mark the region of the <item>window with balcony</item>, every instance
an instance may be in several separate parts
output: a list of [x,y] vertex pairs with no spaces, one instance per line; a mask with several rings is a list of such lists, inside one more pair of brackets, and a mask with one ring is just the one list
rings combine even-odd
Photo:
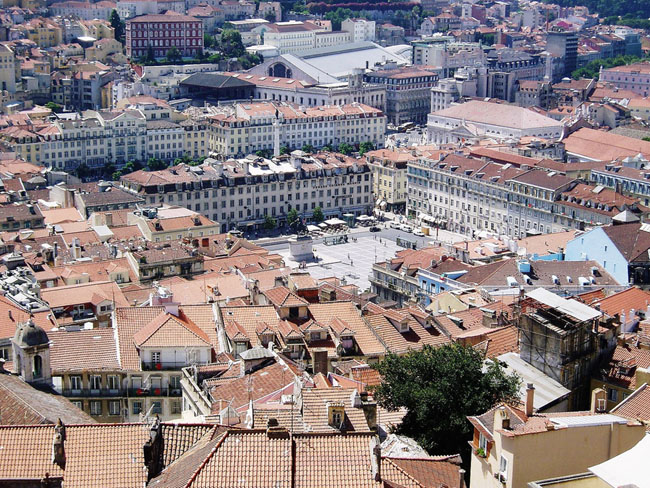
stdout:
[[152,351],[151,354],[151,362],[154,364],[159,364],[161,361],[161,352],[159,351]]
[[114,391],[119,390],[120,385],[119,378],[117,375],[109,375],[107,378],[107,386],[109,390]]
[[162,412],[162,405],[161,401],[156,401],[152,402],[152,413],[157,414],[161,414]]
[[70,379],[70,386],[71,390],[76,391],[80,391],[82,388],[82,377],[80,376],[71,376]]
[[101,388],[101,376],[99,375],[91,375],[90,378],[90,389],[93,390],[100,390]]

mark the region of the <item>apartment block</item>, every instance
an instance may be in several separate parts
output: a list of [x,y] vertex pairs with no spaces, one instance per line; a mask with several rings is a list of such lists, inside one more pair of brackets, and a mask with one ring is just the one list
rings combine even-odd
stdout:
[[294,151],[291,156],[287,155],[270,160],[253,156],[237,160],[219,161],[210,159],[200,166],[192,167],[181,165],[157,172],[139,171],[123,176],[120,183],[122,188],[140,195],[148,205],[159,206],[166,204],[183,206],[220,223],[222,232],[238,227],[246,229],[261,229],[266,215],[275,218],[279,226],[285,225],[287,212],[293,207],[308,220],[318,205],[326,216],[339,216],[345,213],[359,215],[369,213],[373,206],[370,169],[365,161],[333,153],[322,153],[309,156],[299,151]]
[[151,53],[157,58],[165,57],[170,48],[176,48],[182,56],[192,57],[203,51],[203,23],[198,19],[184,15],[176,14],[151,14],[132,18],[126,22],[126,55],[133,59],[145,56]]

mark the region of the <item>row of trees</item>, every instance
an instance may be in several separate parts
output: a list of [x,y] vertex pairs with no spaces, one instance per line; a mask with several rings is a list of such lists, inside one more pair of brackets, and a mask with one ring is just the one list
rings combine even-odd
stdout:
[[647,59],[629,55],[621,56],[613,58],[595,60],[589,63],[585,66],[574,71],[571,76],[575,79],[586,78],[594,78],[598,79],[599,73],[601,66],[606,69],[609,68],[630,64]]
[[[334,152],[338,152],[345,155],[349,155],[356,151],[358,151],[361,156],[370,151],[374,150],[375,148],[374,144],[369,141],[359,143],[357,147],[345,142],[335,146],[330,143],[327,144],[322,147],[322,151]],[[306,144],[301,147],[302,152],[311,153],[316,152],[316,148],[310,144]],[[280,147],[280,154],[282,155],[291,153],[295,149],[285,145]],[[256,152],[256,155],[263,157],[270,158],[272,155],[270,150],[261,150]]]
[[[295,208],[292,208],[287,214],[287,224],[295,233],[303,229],[304,229],[304,223],[302,218]],[[277,220],[271,216],[265,214],[262,226],[265,230],[274,230],[277,226]],[[312,216],[312,220],[317,223],[322,222],[325,218],[324,214],[321,207],[317,206],[313,211]]]

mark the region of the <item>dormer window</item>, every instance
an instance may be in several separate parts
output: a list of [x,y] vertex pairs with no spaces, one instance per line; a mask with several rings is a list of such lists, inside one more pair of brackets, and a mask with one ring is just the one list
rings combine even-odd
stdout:
[[400,333],[406,333],[410,331],[410,329],[408,321],[407,322],[406,320],[401,322],[400,321],[399,328]]

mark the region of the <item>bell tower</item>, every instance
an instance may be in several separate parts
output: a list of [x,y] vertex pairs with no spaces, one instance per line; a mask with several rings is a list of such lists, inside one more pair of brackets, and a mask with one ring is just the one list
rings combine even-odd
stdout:
[[13,367],[14,373],[19,375],[25,382],[36,384],[44,384],[51,385],[50,348],[50,341],[45,331],[34,323],[33,318],[30,318],[26,323],[19,324],[12,340],[12,345]]

